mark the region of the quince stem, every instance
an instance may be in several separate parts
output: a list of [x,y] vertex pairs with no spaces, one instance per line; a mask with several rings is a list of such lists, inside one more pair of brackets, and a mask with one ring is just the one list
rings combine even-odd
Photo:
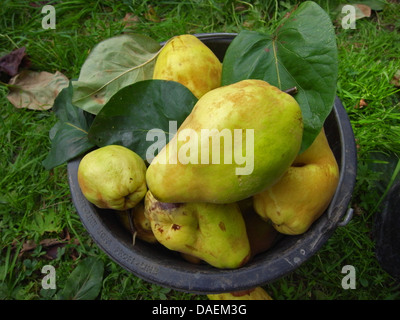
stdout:
[[133,220],[133,216],[132,218],[133,213],[133,209],[130,209],[128,212],[129,225],[131,233],[132,233],[132,244],[134,247],[136,238],[137,232],[137,231],[134,225]]
[[284,92],[293,96],[294,95],[298,93],[298,91],[297,87],[294,87],[290,88],[286,90],[284,90]]

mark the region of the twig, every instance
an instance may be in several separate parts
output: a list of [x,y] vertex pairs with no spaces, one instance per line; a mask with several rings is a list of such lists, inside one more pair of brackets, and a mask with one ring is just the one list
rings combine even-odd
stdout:
[[293,96],[294,95],[298,93],[298,91],[297,87],[292,87],[294,88],[290,88],[286,90],[284,90],[284,92]]

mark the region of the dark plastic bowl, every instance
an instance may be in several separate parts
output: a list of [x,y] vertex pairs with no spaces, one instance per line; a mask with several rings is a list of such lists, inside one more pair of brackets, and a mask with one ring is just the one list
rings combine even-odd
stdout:
[[[355,183],[356,173],[356,148],[352,128],[347,113],[337,97],[332,110],[325,123],[326,135],[339,165],[340,171],[340,179],[338,187],[329,207],[323,215],[318,219],[306,233],[296,236],[284,236],[276,245],[266,252],[258,255],[251,261],[243,267],[232,270],[219,269],[205,264],[192,264],[182,259],[180,255],[167,249],[160,245],[146,243],[137,239],[135,245],[132,244],[132,236],[121,224],[117,219],[115,213],[99,209],[87,201],[81,192],[77,180],[77,171],[81,157],[68,163],[69,184],[73,202],[84,226],[98,246],[108,254],[118,264],[135,275],[149,282],[181,291],[205,294],[209,293],[228,292],[248,289],[268,283],[284,276],[293,271],[317,252],[331,236],[346,215]],[[205,44],[209,46],[222,61],[225,51],[236,34],[201,34],[197,35]]]

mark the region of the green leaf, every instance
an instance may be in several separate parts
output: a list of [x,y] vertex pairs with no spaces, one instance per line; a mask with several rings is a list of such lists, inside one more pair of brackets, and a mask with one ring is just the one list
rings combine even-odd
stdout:
[[91,257],[87,257],[79,263],[75,269],[71,273],[67,279],[64,288],[57,294],[59,299],[66,300],[92,300],[96,298],[99,294],[102,284],[104,269],[104,264],[102,260],[98,258]]
[[294,96],[302,110],[304,125],[303,143],[301,151],[305,150],[313,141],[321,129],[326,118],[332,109],[336,93],[336,86],[338,74],[338,57],[336,41],[333,25],[327,13],[314,2],[307,1],[302,4],[286,18],[282,22],[272,34],[261,33],[253,31],[241,31],[229,46],[223,61],[222,86],[246,79],[262,79],[282,90],[286,90],[296,86],[299,92]]
[[103,108],[96,117],[89,131],[89,140],[93,143],[100,147],[107,145],[114,144],[122,145],[134,151],[145,160],[148,160],[147,151],[153,144],[163,141],[155,141],[147,136],[148,132],[153,129],[165,136],[165,140],[172,138],[173,132],[169,132],[170,128],[170,121],[176,121],[177,129],[190,113],[198,99],[192,94],[190,90],[178,82],[163,80],[144,80],[123,88],[116,94],[111,99]]
[[97,114],[113,95],[122,88],[135,82],[152,78],[155,59],[161,47],[159,43],[148,37],[137,34],[125,34],[104,40],[95,46],[82,66],[78,80],[73,82],[74,91],[73,96],[73,104],[93,114]]
[[40,211],[34,213],[28,224],[29,226],[29,230],[37,232],[41,235],[47,232],[58,232],[62,230],[62,217],[54,210],[49,209],[44,213]]
[[349,1],[348,4],[361,4],[365,5],[369,7],[373,10],[380,11],[384,9],[384,8],[388,3],[387,1],[383,0],[352,0],[354,1]]
[[66,162],[94,147],[94,145],[88,139],[88,131],[92,121],[94,117],[71,103],[73,90],[71,82],[68,87],[63,89],[56,98],[54,104],[53,109],[59,121],[52,127],[49,134],[51,141],[51,148],[46,158],[42,163],[45,168],[49,170]]

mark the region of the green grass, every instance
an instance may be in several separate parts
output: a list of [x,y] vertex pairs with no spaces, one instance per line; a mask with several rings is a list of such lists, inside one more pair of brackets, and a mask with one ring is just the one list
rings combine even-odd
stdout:
[[[357,28],[344,30],[335,21],[340,59],[338,89],[337,93],[349,114],[358,146],[358,177],[351,204],[356,214],[347,226],[339,227],[318,253],[291,274],[264,286],[274,299],[354,299],[399,299],[399,284],[379,266],[374,254],[373,219],[378,212],[373,211],[393,173],[392,167],[379,162],[376,155],[391,156],[396,160],[400,152],[400,94],[391,81],[395,72],[400,69],[400,26],[398,15],[400,5],[393,3],[369,18],[357,20]],[[0,299],[52,299],[54,295],[44,292],[41,287],[41,268],[48,263],[57,269],[57,286],[62,289],[72,269],[87,256],[98,256],[104,263],[104,277],[98,299],[119,299],[123,300],[144,299],[206,299],[205,296],[184,293],[150,284],[125,271],[97,247],[85,231],[71,202],[65,165],[46,172],[41,164],[51,146],[47,134],[57,120],[51,111],[33,111],[14,108],[7,99],[8,88],[1,84],[0,89],[0,287]],[[102,40],[119,34],[124,31],[123,19],[127,13],[136,18],[131,29],[163,42],[175,34],[210,32],[237,32],[243,29],[264,30],[274,25],[290,5],[277,7],[272,0],[267,7],[256,0],[254,5],[241,1],[225,0],[194,1],[91,1],[75,0],[50,2],[56,6],[57,22],[55,31],[41,29],[41,5],[34,7],[27,1],[5,1],[0,8],[0,56],[24,45],[32,61],[32,69],[51,72],[60,71],[70,79],[78,77],[80,68],[94,45]],[[46,257],[46,245],[39,242],[48,239],[64,239],[68,234],[71,240],[51,260]],[[344,265],[354,265],[357,278],[357,288],[345,290],[340,286],[344,275],[341,271]],[[369,104],[362,108],[355,108],[362,98]],[[330,11],[327,1],[320,1],[322,7]],[[37,243],[36,247],[26,250],[29,243]],[[378,165],[381,171],[370,171]]]

